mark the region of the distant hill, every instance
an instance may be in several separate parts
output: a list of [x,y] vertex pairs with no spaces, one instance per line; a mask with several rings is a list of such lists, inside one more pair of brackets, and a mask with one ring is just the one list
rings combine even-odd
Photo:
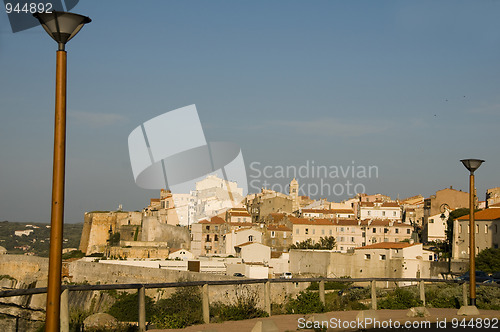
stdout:
[[[0,224],[0,246],[5,247],[8,254],[19,254],[34,255],[44,257],[48,257],[49,252],[50,236],[50,225],[43,223],[32,223],[14,222],[2,221]],[[63,248],[78,248],[83,227],[83,223],[65,224],[63,236]]]

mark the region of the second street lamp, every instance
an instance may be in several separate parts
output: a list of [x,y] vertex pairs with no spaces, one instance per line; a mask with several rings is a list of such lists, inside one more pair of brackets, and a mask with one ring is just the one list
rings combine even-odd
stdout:
[[474,214],[475,200],[474,171],[478,169],[484,161],[479,159],[465,159],[461,161],[465,167],[469,170],[470,174],[469,189],[469,262],[470,266],[469,273],[470,301],[469,306],[476,306],[476,291],[475,258],[475,229]]
[[45,331],[60,331],[60,303],[62,260],[62,248],[64,204],[65,160],[66,116],[66,57],[65,44],[77,34],[84,25],[91,22],[91,18],[71,13],[54,11],[50,13],[36,13],[32,15],[39,20],[42,26],[47,32],[58,44],[56,71],[56,90],[53,165],[53,173],[51,219],[51,227],[49,257],[49,264]]

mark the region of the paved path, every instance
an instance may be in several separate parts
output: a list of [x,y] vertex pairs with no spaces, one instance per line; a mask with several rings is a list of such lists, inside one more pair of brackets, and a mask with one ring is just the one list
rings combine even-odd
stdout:
[[[355,321],[359,311],[335,311],[322,314],[300,315],[281,315],[264,318],[258,318],[240,321],[229,321],[217,324],[215,323],[190,326],[184,329],[150,330],[147,331],[166,332],[174,332],[178,331],[187,332],[196,332],[200,331],[215,332],[228,332],[232,331],[241,332],[250,332],[259,321],[273,321],[266,323],[278,327],[273,331],[295,331],[299,330],[299,318],[303,322],[312,318],[317,321],[323,321],[325,320],[339,324],[337,320],[341,320],[340,324],[345,321],[350,323]],[[401,323],[401,331],[409,331],[403,328],[405,323],[412,324],[423,324],[414,322],[417,321],[421,322],[426,321],[434,324],[438,321],[443,322],[445,318],[449,324],[455,317],[455,322],[461,321],[465,318],[483,319],[487,318],[492,319],[497,319],[496,329],[483,329],[477,328],[473,331],[500,331],[500,311],[488,310],[480,310],[480,316],[457,316],[457,309],[444,309],[428,308],[430,316],[423,318],[424,317],[411,318],[407,317],[408,310],[376,310],[377,321],[382,324],[389,324],[390,320],[394,324],[395,320]],[[328,331],[357,331],[359,327],[353,328],[334,328],[330,324]],[[444,329],[432,328],[425,328],[431,331],[444,331]]]

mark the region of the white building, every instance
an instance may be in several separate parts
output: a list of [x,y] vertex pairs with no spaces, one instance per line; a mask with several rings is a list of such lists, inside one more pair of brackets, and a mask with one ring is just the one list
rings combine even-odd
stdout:
[[176,260],[190,260],[194,259],[194,255],[189,251],[185,249],[175,249],[177,250],[172,250],[169,254],[168,258],[171,259]]
[[262,233],[256,229],[248,228],[243,228],[235,230],[234,229],[224,235],[225,247],[225,253],[228,255],[234,255],[237,253],[235,247],[245,243],[262,243]]
[[359,214],[361,220],[368,219],[382,219],[397,220],[401,220],[401,208],[399,204],[394,202],[388,202],[376,201],[374,202],[361,202],[359,208]]
[[260,243],[251,242],[247,242],[236,246],[236,251],[239,257],[246,263],[262,263],[266,264],[270,261],[271,255],[271,248],[267,246]]
[[448,221],[449,213],[447,210],[443,213],[441,213],[428,217],[427,222],[423,229],[422,236],[423,234],[423,239],[422,239],[424,243],[431,242],[442,242],[446,241],[447,219]]

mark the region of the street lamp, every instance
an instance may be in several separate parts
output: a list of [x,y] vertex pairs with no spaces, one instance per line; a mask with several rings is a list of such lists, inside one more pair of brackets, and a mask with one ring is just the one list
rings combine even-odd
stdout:
[[84,25],[91,22],[91,18],[71,13],[54,11],[50,13],[37,13],[33,14],[47,32],[58,44],[56,71],[55,125],[54,132],[53,173],[51,219],[51,225],[48,281],[45,331],[60,331],[60,305],[62,258],[64,199],[66,127],[66,57],[65,44],[77,34]]
[[475,196],[474,181],[474,171],[478,169],[484,161],[479,159],[465,159],[461,161],[465,167],[469,170],[470,174],[469,203],[469,261],[470,265],[469,274],[470,300],[470,306],[476,306],[476,287],[475,264],[475,233],[474,210],[475,203],[474,200]]

